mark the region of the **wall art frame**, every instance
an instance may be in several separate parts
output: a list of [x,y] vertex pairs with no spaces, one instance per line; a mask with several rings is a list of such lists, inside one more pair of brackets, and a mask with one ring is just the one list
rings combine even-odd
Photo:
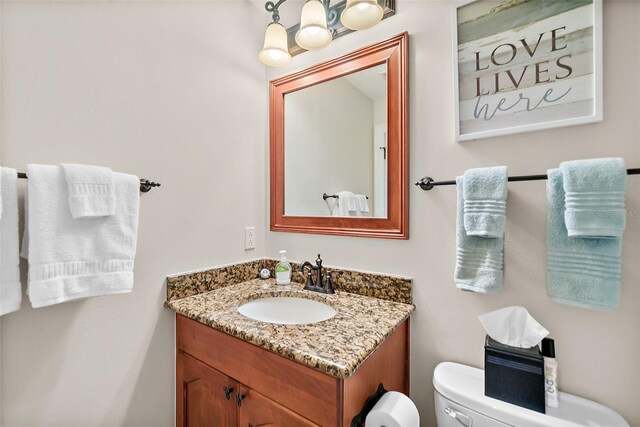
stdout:
[[457,142],[545,129],[599,122],[603,120],[602,45],[602,0],[569,0],[557,1],[535,0],[458,0],[452,6],[452,17],[455,123],[455,138]]

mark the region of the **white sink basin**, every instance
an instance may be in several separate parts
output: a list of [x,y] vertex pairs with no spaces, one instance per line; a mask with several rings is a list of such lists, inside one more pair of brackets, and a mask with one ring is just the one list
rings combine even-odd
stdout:
[[264,322],[278,324],[310,324],[320,322],[334,317],[338,312],[330,306],[325,304],[311,299],[291,297],[270,297],[250,301],[238,307],[238,312],[243,315],[252,319]]

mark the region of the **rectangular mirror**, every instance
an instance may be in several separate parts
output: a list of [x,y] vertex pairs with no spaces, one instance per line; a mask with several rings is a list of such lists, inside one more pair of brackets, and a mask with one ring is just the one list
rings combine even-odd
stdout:
[[395,238],[408,238],[407,165],[407,55],[408,34],[404,33],[391,39],[296,73],[271,81],[270,89],[271,231],[279,231]]

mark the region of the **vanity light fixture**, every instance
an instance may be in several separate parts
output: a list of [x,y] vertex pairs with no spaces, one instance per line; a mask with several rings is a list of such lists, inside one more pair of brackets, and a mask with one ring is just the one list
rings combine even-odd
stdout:
[[[295,35],[295,43],[304,50],[319,50],[329,45],[334,37],[338,37],[351,31],[371,28],[383,19],[383,15],[388,12],[387,3],[393,4],[393,0],[385,0],[385,10],[378,4],[378,0],[344,0],[330,7],[331,0],[307,0],[302,9],[299,29]],[[276,67],[287,65],[292,59],[288,45],[287,31],[280,23],[279,7],[288,0],[279,0],[275,2],[270,0],[265,3],[265,9],[272,14],[272,22],[267,26],[263,48],[259,54],[260,61],[269,66]],[[292,47],[294,54],[301,49]],[[341,14],[340,9],[344,9]]]

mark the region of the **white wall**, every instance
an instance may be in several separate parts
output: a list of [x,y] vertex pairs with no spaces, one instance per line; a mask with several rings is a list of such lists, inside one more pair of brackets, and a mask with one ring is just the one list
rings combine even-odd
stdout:
[[372,100],[343,77],[288,94],[285,98],[285,156],[285,213],[289,215],[306,216],[330,216],[335,199],[322,200],[322,193],[334,194],[344,190],[373,197],[373,155],[372,151],[374,104]]
[[[546,296],[545,275],[546,196],[544,182],[513,183],[510,187],[505,251],[505,284],[503,292],[495,297],[456,291],[452,278],[455,258],[455,229],[456,191],[454,187],[442,187],[426,192],[412,186],[410,192],[410,240],[402,241],[280,233],[268,233],[267,255],[273,256],[279,249],[287,249],[291,258],[297,260],[312,259],[319,251],[327,264],[412,276],[414,280],[414,299],[417,309],[412,319],[412,397],[417,403],[426,425],[434,425],[431,374],[439,361],[450,360],[480,367],[483,363],[483,329],[475,316],[488,311],[510,305],[524,305],[556,338],[561,389],[599,401],[619,411],[631,425],[640,425],[640,364],[638,360],[640,349],[640,265],[637,260],[640,243],[640,177],[630,177],[627,201],[628,225],[625,230],[621,305],[612,313],[591,311],[555,304]],[[640,2],[607,0],[604,5],[604,123],[501,137],[458,144],[453,141],[453,83],[451,53],[450,3],[443,1],[397,1],[398,13],[372,29],[352,34],[337,40],[327,50],[299,55],[288,69],[268,71],[270,79],[406,31],[410,33],[410,174],[412,182],[427,174],[438,179],[451,179],[468,168],[505,164],[512,175],[541,173],[565,160],[606,156],[624,156],[630,167],[640,167],[639,135],[640,91],[637,70],[640,66]]]
[[386,124],[387,118],[386,101],[386,97],[384,98],[378,99],[374,101],[374,125],[382,124]]
[[[95,426],[99,425],[164,426],[174,425],[174,313],[162,308],[165,292],[164,279],[167,274],[264,255],[265,203],[263,186],[265,150],[264,143],[267,92],[265,73],[256,56],[261,46],[265,14],[247,1],[185,2],[157,2],[3,2],[2,37],[3,164],[23,171],[27,163],[79,162],[105,165],[162,182],[162,187],[142,196],[134,288],[131,294],[95,298],[33,310],[25,300],[21,311],[1,318],[1,426]],[[259,230],[256,251],[243,251],[243,227],[252,225]]]

